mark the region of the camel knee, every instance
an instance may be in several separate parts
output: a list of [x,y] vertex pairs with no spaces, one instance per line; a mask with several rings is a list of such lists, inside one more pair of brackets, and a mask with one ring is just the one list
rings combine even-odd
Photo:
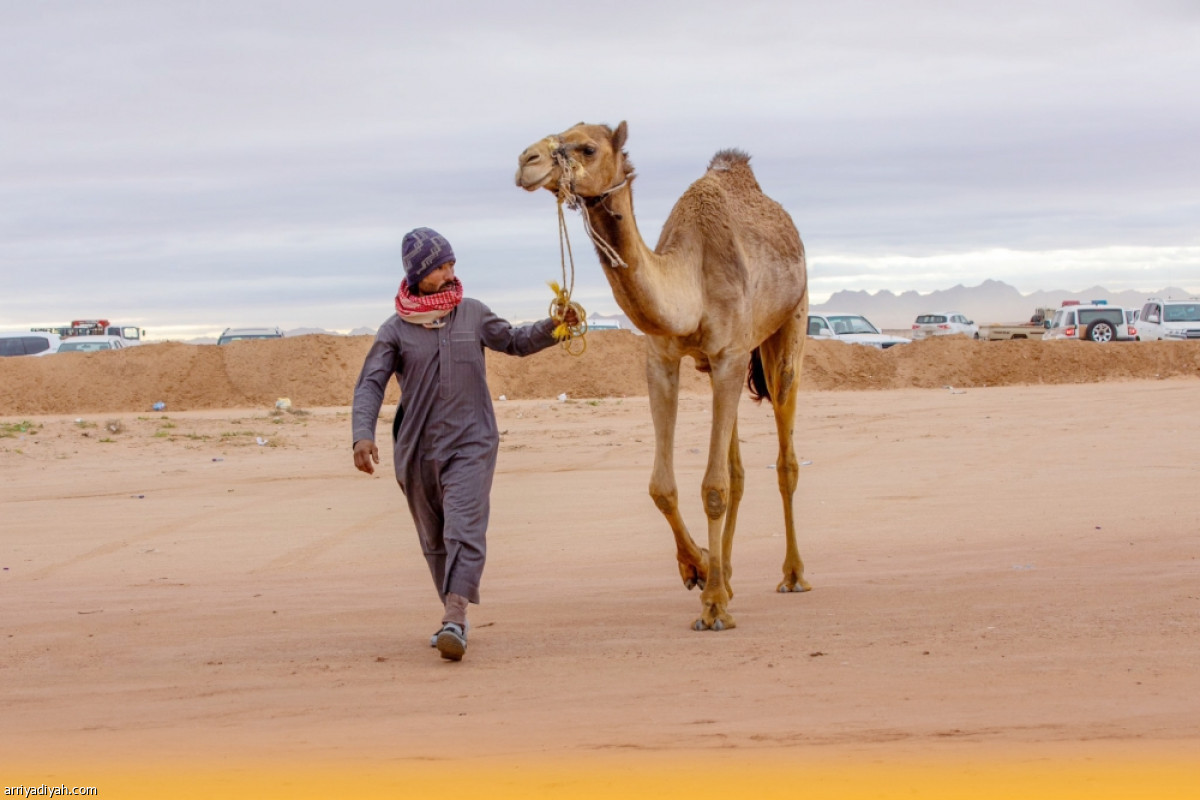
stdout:
[[678,501],[677,490],[673,487],[661,487],[651,484],[649,491],[650,496],[658,509],[665,514],[669,514],[678,509]]
[[704,504],[706,514],[710,520],[715,520],[720,518],[727,510],[729,501],[729,489],[726,487],[704,487]]

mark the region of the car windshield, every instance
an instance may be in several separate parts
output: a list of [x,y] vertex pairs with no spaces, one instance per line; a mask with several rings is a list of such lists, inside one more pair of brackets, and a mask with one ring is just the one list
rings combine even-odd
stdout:
[[82,352],[93,352],[112,348],[108,342],[65,342],[59,347],[59,352],[77,351]]
[[1169,322],[1185,322],[1200,321],[1200,304],[1171,304],[1164,307],[1164,321]]
[[946,322],[947,320],[945,315],[922,315],[917,317],[916,322],[918,324],[941,324]]
[[879,332],[867,319],[858,315],[836,315],[827,318],[835,334],[878,334]]

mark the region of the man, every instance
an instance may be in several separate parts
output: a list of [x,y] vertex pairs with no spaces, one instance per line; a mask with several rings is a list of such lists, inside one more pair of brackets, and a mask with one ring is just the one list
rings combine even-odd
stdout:
[[[396,297],[396,313],[383,323],[366,358],[354,391],[353,412],[354,465],[370,475],[380,460],[374,432],[388,380],[396,374],[402,397],[393,429],[393,459],[396,478],[407,499],[423,551],[444,609],[441,628],[430,640],[444,659],[460,661],[467,647],[467,605],[480,602],[479,589],[485,560],[490,491],[497,458],[499,436],[486,380],[484,347],[524,357],[553,345],[556,320],[548,319],[515,329],[477,300],[464,299],[462,285],[455,276],[455,257],[448,240],[430,228],[418,228],[406,234],[401,247],[405,274]],[[577,324],[574,311],[565,314],[567,324]]]

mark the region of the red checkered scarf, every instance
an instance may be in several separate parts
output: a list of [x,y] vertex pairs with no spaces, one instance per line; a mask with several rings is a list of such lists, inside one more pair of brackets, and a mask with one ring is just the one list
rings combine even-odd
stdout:
[[436,327],[435,322],[448,314],[460,303],[463,297],[463,285],[456,277],[451,288],[433,294],[417,295],[411,293],[406,280],[402,280],[395,301],[396,312],[404,321],[429,327]]

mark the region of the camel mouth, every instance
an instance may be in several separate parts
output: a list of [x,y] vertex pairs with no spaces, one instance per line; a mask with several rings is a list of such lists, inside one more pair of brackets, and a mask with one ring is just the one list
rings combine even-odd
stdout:
[[553,168],[547,168],[539,174],[527,167],[519,168],[514,179],[517,186],[531,192],[548,186],[553,177]]

